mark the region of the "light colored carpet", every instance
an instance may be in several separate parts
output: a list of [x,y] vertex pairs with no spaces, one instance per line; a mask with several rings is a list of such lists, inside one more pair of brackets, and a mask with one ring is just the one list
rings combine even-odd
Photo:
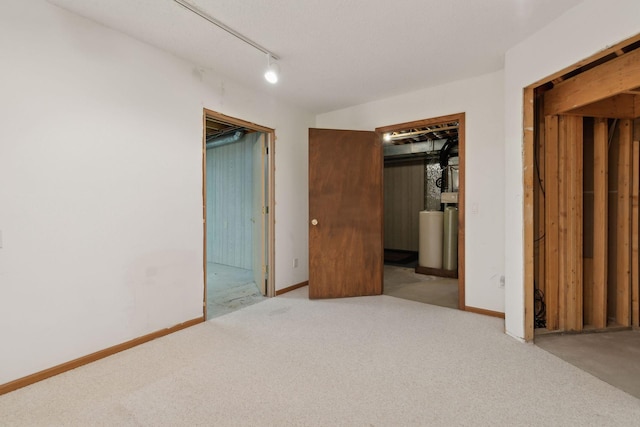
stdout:
[[445,278],[420,274],[415,273],[415,268],[411,268],[388,265],[384,265],[384,294],[400,298],[456,309],[458,308],[458,283],[457,279]]
[[149,343],[0,397],[1,425],[6,426],[100,426],[181,426],[200,425],[223,426],[458,426],[522,426],[526,425],[589,426],[637,426],[640,419],[640,401],[533,345],[519,343],[503,333],[503,320],[385,296],[309,301],[305,287]]

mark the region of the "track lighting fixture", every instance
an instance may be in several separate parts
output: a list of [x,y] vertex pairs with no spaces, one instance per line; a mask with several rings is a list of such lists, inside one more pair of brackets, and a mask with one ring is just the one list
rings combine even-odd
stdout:
[[266,80],[270,83],[274,84],[278,81],[279,73],[279,66],[275,62],[273,63],[270,61],[276,61],[280,59],[279,57],[262,46],[233,29],[185,0],[174,0],[175,3],[213,24],[256,49],[266,54],[268,59],[268,68],[264,75]]
[[267,53],[267,69],[264,75],[265,78],[269,83],[274,84],[278,82],[279,76],[279,67],[277,63],[271,61],[271,55]]

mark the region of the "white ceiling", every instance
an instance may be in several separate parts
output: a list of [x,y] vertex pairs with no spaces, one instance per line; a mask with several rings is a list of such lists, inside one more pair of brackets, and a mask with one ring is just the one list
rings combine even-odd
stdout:
[[211,69],[248,87],[272,93],[279,98],[314,113],[320,113],[498,70],[503,66],[505,51],[552,21],[559,15],[584,0],[189,0],[197,7],[280,57],[281,81],[275,86],[270,86],[262,76],[266,63],[266,55],[188,11],[171,0],[50,0],[50,2],[165,50],[206,69]]

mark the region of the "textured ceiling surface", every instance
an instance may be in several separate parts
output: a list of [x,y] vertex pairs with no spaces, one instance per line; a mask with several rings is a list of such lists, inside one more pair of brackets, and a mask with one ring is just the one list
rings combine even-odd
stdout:
[[205,69],[209,69],[251,88],[271,93],[278,98],[314,113],[325,112],[502,69],[505,51],[584,0],[249,0],[188,0],[191,4],[261,45],[280,57],[281,81],[272,87],[263,79],[263,72],[267,64],[266,55],[225,32],[170,0],[49,0],[54,4],[171,53]]

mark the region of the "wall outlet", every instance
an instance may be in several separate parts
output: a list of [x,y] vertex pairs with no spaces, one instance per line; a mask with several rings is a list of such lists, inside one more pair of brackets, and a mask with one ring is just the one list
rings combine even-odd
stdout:
[[500,288],[504,288],[505,286],[505,277],[506,276],[502,275],[501,274],[499,282],[499,286]]
[[294,258],[293,261],[293,268],[297,268],[299,263],[298,260],[298,258]]

